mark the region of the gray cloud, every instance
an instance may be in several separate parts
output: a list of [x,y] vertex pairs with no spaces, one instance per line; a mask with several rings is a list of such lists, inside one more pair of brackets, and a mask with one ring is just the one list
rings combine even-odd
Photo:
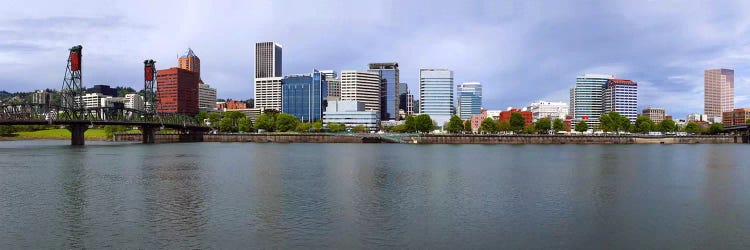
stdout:
[[367,2],[336,0],[314,1],[179,1],[134,1],[102,3],[98,1],[84,1],[71,10],[69,4],[34,0],[24,4],[12,3],[0,13],[0,80],[0,88],[15,91],[60,86],[67,49],[76,44],[84,45],[85,84],[105,83],[138,87],[142,84],[141,63],[146,57],[155,59],[159,68],[175,67],[178,55],[190,45],[201,58],[203,80],[218,88],[219,97],[241,99],[252,97],[253,43],[263,41],[278,41],[284,45],[284,74],[307,73],[314,69],[364,69],[369,62],[398,61],[402,69],[402,78],[416,93],[419,67],[449,68],[455,71],[455,82],[478,81],[485,84],[485,107],[495,109],[525,105],[534,100],[568,101],[568,88],[573,86],[576,76],[585,73],[607,73],[641,82],[641,105],[661,106],[679,117],[689,113],[702,111],[702,77],[704,68],[733,67],[736,73],[737,106],[750,106],[747,68],[750,57],[750,18],[744,12],[750,8],[750,2],[740,1],[454,1],[389,1]]

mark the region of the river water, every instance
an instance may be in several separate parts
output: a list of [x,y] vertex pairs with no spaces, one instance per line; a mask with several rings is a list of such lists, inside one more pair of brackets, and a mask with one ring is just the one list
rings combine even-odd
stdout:
[[4,248],[206,248],[261,248],[348,249],[373,248],[468,249],[686,249],[746,249],[750,247],[750,147],[743,145],[441,145],[192,143],[143,145],[90,142],[85,147],[70,147],[67,141],[0,141],[0,245]]

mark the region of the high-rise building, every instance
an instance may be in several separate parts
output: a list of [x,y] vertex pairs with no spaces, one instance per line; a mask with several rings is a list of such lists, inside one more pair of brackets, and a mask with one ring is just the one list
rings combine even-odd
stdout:
[[608,80],[605,88],[602,93],[603,109],[603,113],[612,112],[616,112],[623,116],[627,117],[631,122],[635,122],[638,114],[638,89],[637,82],[623,79],[611,79]]
[[369,71],[378,73],[380,78],[380,104],[381,120],[395,120],[399,119],[398,115],[399,103],[399,85],[400,81],[399,76],[399,70],[398,63],[393,62],[389,63],[369,63]]
[[599,123],[599,118],[604,109],[602,100],[604,87],[608,80],[615,78],[611,75],[593,74],[585,74],[576,78],[576,86],[570,90],[570,108],[569,112],[573,117],[573,123],[576,123],[580,121],[585,121],[589,126],[598,127]]
[[413,96],[410,91],[407,83],[400,83],[399,86],[399,114],[400,118],[404,118],[409,115],[413,114]]
[[215,88],[211,88],[210,85],[206,84],[199,84],[199,109],[202,110],[213,110],[215,109],[215,105],[217,98],[217,92]]
[[336,72],[332,70],[324,70],[319,72],[325,76],[325,80],[328,84],[327,91],[328,89],[328,98],[326,98],[330,101],[335,99],[339,99],[341,95],[341,82],[339,78],[338,77]]
[[255,52],[255,78],[282,77],[282,45],[272,42],[262,42],[260,43],[256,43]]
[[197,73],[183,69],[174,67],[169,69],[157,70],[157,112],[162,113],[176,113],[188,115],[194,115],[198,113],[199,109],[199,77]]
[[323,112],[325,108],[327,93],[327,82],[323,79],[326,77],[316,70],[312,74],[304,75],[297,75],[287,76],[282,79],[282,112],[291,114],[298,118],[303,122],[313,122],[323,119]]
[[569,108],[569,104],[562,102],[557,102],[537,101],[528,106],[527,110],[531,112],[533,121],[544,118],[550,118],[551,120],[558,119],[564,120],[568,114]]
[[178,68],[184,69],[190,71],[197,73],[197,74],[200,80],[200,60],[195,54],[190,47],[188,50],[183,55],[178,58]]
[[442,127],[450,118],[453,113],[453,71],[446,69],[420,69],[420,114],[427,114]]
[[124,107],[126,108],[138,110],[143,111],[145,110],[145,103],[144,99],[141,95],[135,94],[126,94],[124,98],[123,97],[124,103]]
[[32,103],[35,104],[48,104],[51,100],[50,96],[51,96],[50,92],[46,90],[36,90],[32,95]]
[[364,102],[366,111],[374,111],[380,113],[381,103],[380,92],[380,78],[379,74],[375,72],[357,71],[348,70],[346,71],[341,71],[341,96],[340,100],[351,100]]
[[657,108],[647,107],[649,108],[644,108],[642,111],[642,115],[649,118],[651,120],[655,123],[659,123],[665,120],[666,114],[666,112],[664,108]]
[[282,77],[269,77],[265,78],[256,78],[254,85],[254,108],[260,108],[281,111],[282,93],[281,85],[282,83]]
[[458,90],[458,113],[463,121],[464,120],[470,119],[472,115],[477,115],[481,113],[482,107],[482,87],[480,83],[476,82],[467,82],[461,84],[457,86]]
[[730,69],[709,69],[704,71],[704,114],[708,115],[708,117],[721,117],[723,112],[733,111],[734,107],[734,70]]

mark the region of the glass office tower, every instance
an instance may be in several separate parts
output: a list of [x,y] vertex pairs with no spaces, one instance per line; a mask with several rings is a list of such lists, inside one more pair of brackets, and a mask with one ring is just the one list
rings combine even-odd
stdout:
[[476,82],[469,82],[458,85],[458,112],[462,120],[470,119],[471,115],[477,115],[481,113],[482,101],[482,87],[480,83]]
[[450,118],[453,113],[453,72],[446,69],[420,69],[420,114],[428,114],[439,126],[443,126]]
[[324,109],[326,105],[327,87],[327,83],[319,71],[315,70],[314,73],[307,75],[297,75],[287,76],[282,79],[282,112],[291,114],[298,118],[303,122],[314,122],[322,119]]
[[395,120],[399,119],[398,114],[399,106],[399,72],[398,63],[373,63],[369,64],[369,71],[378,73],[380,75],[381,87],[380,89],[381,93],[381,120],[385,121],[388,120]]

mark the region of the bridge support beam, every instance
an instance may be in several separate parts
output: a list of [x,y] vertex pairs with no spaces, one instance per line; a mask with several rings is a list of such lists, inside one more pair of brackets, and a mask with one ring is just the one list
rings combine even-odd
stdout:
[[71,133],[71,145],[77,146],[80,145],[84,145],[85,141],[85,131],[89,128],[87,124],[72,124],[66,127]]
[[145,125],[141,127],[142,135],[142,143],[145,144],[151,144],[155,143],[155,133],[158,129],[158,127],[157,127]]

